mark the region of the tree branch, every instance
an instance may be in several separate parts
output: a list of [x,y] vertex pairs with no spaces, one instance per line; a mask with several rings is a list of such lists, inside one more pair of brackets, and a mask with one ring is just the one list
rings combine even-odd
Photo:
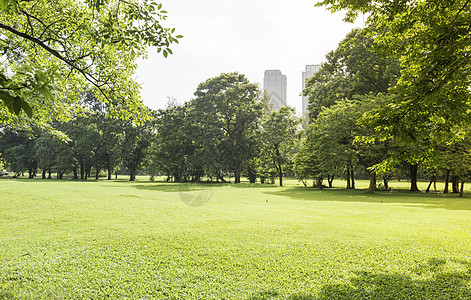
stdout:
[[25,33],[17,30],[6,24],[0,23],[0,28],[4,29],[14,34],[30,41],[38,45],[54,56],[82,74],[86,80],[93,84],[103,95],[109,102],[110,100],[101,87],[104,85],[99,85],[94,81],[97,81],[96,78],[79,67],[73,62],[64,57],[56,50],[50,47],[45,44],[40,40]]

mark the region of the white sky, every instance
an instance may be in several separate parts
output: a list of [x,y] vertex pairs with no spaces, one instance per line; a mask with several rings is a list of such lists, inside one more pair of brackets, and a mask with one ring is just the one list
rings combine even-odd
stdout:
[[296,107],[298,113],[301,113],[302,72],[307,64],[319,64],[325,60],[325,55],[330,51],[337,48],[338,44],[352,28],[362,26],[361,18],[356,24],[349,24],[342,21],[343,13],[332,14],[324,8],[313,7],[317,0],[295,0],[291,2],[280,0],[163,0],[163,9],[168,10],[168,18],[162,26],[176,28],[175,35],[180,34],[184,36],[179,43],[172,46],[173,54],[166,59],[153,48],[149,49],[149,59],[140,62],[136,78],[142,85],[142,98],[146,106],[154,109],[166,107],[167,97],[174,97],[180,103],[191,100],[199,83],[223,73],[237,71],[246,75],[250,82],[259,83],[262,88],[264,71],[268,69],[279,69],[287,77],[288,105]]

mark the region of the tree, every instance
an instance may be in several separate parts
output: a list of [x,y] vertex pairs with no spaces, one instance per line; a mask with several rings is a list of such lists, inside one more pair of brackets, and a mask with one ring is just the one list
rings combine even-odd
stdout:
[[199,138],[193,134],[191,127],[192,122],[188,105],[178,105],[174,103],[170,103],[166,109],[156,111],[155,123],[156,135],[150,150],[150,168],[155,172],[161,172],[166,175],[169,181],[172,177],[175,182],[194,180],[192,181],[198,181],[201,174],[196,169],[200,169],[195,158],[197,154],[197,149],[194,140]]
[[[352,100],[343,100],[328,108],[324,107],[318,116],[309,126],[300,151],[296,154],[295,163],[295,170],[302,180],[309,178],[317,178],[317,186],[321,186],[323,178],[327,177],[331,188],[332,181],[336,174],[343,173],[347,180],[347,188],[355,189],[355,169],[362,167],[366,170],[370,170],[371,175],[375,176],[377,172],[375,166],[388,156],[389,146],[385,142],[377,141],[368,144],[368,140],[374,134],[374,128],[363,126],[358,122],[365,113],[388,102],[393,95],[372,95],[354,96]],[[373,176],[370,190],[374,189],[376,183]]]
[[368,14],[368,23],[377,25],[371,33],[375,38],[377,50],[400,61],[402,69],[396,86],[393,90],[399,96],[395,101],[371,114],[372,120],[370,125],[376,128],[380,138],[394,138],[401,144],[412,148],[419,140],[423,143],[422,152],[414,155],[423,157],[430,156],[430,152],[437,151],[434,147],[442,142],[453,143],[463,139],[456,133],[455,127],[469,126],[469,117],[471,93],[469,86],[471,79],[471,40],[469,36],[471,24],[471,2],[467,0],[446,1],[434,0],[393,1],[351,0],[326,0],[317,4],[326,6],[333,11],[347,9],[346,21],[352,21],[360,13]]
[[162,5],[148,0],[86,0],[82,1],[76,0],[0,0],[0,26],[2,59],[0,63],[0,123],[22,122],[22,112],[40,122],[48,121],[51,117],[60,118],[67,117],[69,111],[79,100],[75,92],[92,87],[98,100],[110,103],[116,114],[122,117],[135,116],[142,112],[143,106],[139,100],[139,85],[130,78],[137,68],[136,58],[146,58],[146,47],[153,46],[166,57],[171,53],[170,44],[178,43],[179,35],[173,37],[174,29],[162,27],[161,21],[166,19],[166,11],[162,9]]
[[284,106],[277,111],[273,111],[261,121],[262,132],[261,136],[263,140],[262,152],[266,155],[278,174],[280,187],[283,185],[283,173],[287,165],[291,163],[297,144],[297,130],[300,120],[295,115],[295,108]]
[[249,82],[244,75],[236,73],[226,73],[210,79],[199,85],[195,93],[196,98],[191,101],[192,119],[196,122],[195,126],[200,129],[198,137],[203,144],[202,148],[206,153],[202,155],[212,160],[218,162],[221,166],[225,166],[234,174],[236,183],[240,183],[240,179],[244,163],[249,157],[255,143],[254,136],[250,134],[257,127],[257,123],[262,111],[261,103],[257,103],[258,89],[256,85]]
[[130,173],[130,181],[134,181],[138,170],[144,161],[149,149],[151,141],[152,130],[148,122],[140,125],[130,120],[123,125],[123,133],[121,137],[120,147],[122,160],[124,165]]
[[36,157],[38,167],[42,170],[42,179],[46,179],[46,172],[48,172],[48,179],[52,179],[51,175],[52,171],[55,167],[56,159],[55,143],[58,142],[52,137],[47,135],[43,135],[36,139],[34,147],[35,147],[35,159]]
[[317,117],[323,107],[329,107],[344,99],[352,99],[353,95],[377,94],[379,93],[386,94],[391,86],[395,86],[399,72],[399,62],[393,58],[388,58],[380,53],[373,51],[375,42],[374,38],[365,36],[369,30],[353,29],[339,45],[338,48],[330,52],[326,56],[327,62],[323,63],[319,71],[307,80],[306,87],[303,92],[306,97],[308,95],[310,115],[311,119]]
[[35,156],[34,137],[27,132],[23,131],[17,131],[10,128],[4,128],[0,133],[0,153],[2,153],[2,157],[8,165],[11,170],[17,173],[17,175],[22,174],[27,170],[29,174],[29,178],[34,178],[37,170],[37,161]]

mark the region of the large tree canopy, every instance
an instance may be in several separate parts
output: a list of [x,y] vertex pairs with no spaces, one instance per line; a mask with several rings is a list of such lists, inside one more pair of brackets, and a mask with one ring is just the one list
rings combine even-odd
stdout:
[[0,61],[0,122],[8,123],[24,112],[29,116],[35,116],[38,120],[45,117],[61,117],[76,100],[79,91],[92,88],[99,100],[110,103],[121,116],[138,113],[143,107],[139,100],[139,85],[131,78],[137,67],[136,61],[137,57],[146,57],[146,47],[153,46],[166,57],[171,51],[170,44],[178,41],[181,36],[173,36],[174,29],[162,27],[161,21],[166,18],[166,12],[161,5],[151,1],[123,0],[0,0],[0,49],[2,57]]
[[410,1],[400,0],[391,1],[381,0],[325,0],[317,4],[326,6],[333,11],[347,9],[346,21],[352,21],[360,13],[368,13],[368,22],[376,25],[376,30],[372,32],[378,49],[389,55],[397,58],[401,64],[401,75],[394,91],[400,96],[396,102],[391,104],[379,113],[375,126],[387,136],[394,136],[404,142],[410,141],[414,144],[416,138],[433,132],[433,136],[442,136],[447,139],[453,138],[453,126],[461,126],[470,122],[469,114],[471,95],[471,41],[470,37],[471,19],[471,0],[414,0]]
[[249,158],[256,138],[251,134],[255,129],[262,110],[261,104],[256,102],[259,92],[256,84],[250,83],[244,74],[235,73],[224,73],[219,76],[209,79],[199,85],[195,93],[196,98],[191,101],[191,113],[199,131],[199,141],[206,153],[204,155],[210,160],[225,166],[234,174],[236,184],[240,183],[240,179],[244,162]]
[[338,48],[328,53],[326,56],[327,61],[323,63],[319,71],[307,80],[304,95],[309,97],[309,109],[311,118],[315,118],[321,111],[323,107],[329,107],[346,98],[351,100],[353,95],[358,95],[386,93],[391,86],[395,85],[399,74],[399,63],[393,58],[387,58],[379,53],[373,51],[375,40],[370,37],[366,37],[363,31],[359,29],[353,29],[339,45]]

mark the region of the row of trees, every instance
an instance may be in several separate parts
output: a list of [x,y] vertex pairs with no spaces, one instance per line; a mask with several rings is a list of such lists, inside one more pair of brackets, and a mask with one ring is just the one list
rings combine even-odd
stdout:
[[239,183],[242,175],[246,175],[253,183],[258,176],[263,181],[278,174],[281,186],[285,167],[290,164],[295,146],[296,137],[300,120],[295,115],[294,108],[284,107],[278,111],[270,111],[269,106],[269,99],[265,93],[260,92],[257,86],[249,82],[243,75],[236,73],[226,73],[201,83],[196,90],[194,99],[181,106],[172,104],[165,110],[158,111],[156,121],[157,139],[153,148],[153,168],[171,177],[176,181],[199,181],[203,176],[224,181],[224,175],[233,174],[235,182]]
[[[308,80],[304,94],[309,97],[309,126],[304,132],[296,132],[299,121],[289,107],[270,113],[268,98],[241,74],[229,73],[202,82],[195,93],[195,98],[184,105],[169,105],[167,109],[145,114],[142,105],[134,96],[137,86],[126,80],[135,68],[134,59],[143,54],[145,46],[154,45],[167,56],[170,44],[178,41],[172,30],[161,27],[156,19],[164,19],[166,12],[153,2],[142,1],[139,5],[131,1],[72,1],[55,3],[40,0],[33,1],[0,0],[0,12],[9,18],[0,25],[6,38],[3,52],[7,54],[0,74],[0,121],[3,141],[2,156],[7,166],[30,170],[34,175],[35,164],[47,171],[53,164],[41,159],[54,149],[54,165],[59,174],[68,168],[77,177],[89,176],[92,170],[108,169],[110,174],[116,163],[124,163],[132,175],[144,160],[152,172],[161,172],[176,181],[198,181],[204,176],[221,181],[231,173],[237,183],[244,174],[253,182],[257,176],[263,181],[278,173],[280,184],[288,166],[304,181],[311,179],[320,187],[326,178],[330,186],[334,177],[347,178],[347,188],[355,188],[355,172],[369,172],[371,193],[376,187],[376,177],[381,176],[386,186],[395,169],[407,167],[411,179],[411,191],[416,191],[419,166],[432,180],[443,174],[447,183],[451,177],[455,191],[461,180],[461,193],[470,171],[471,4],[466,0],[442,1],[435,0],[416,1],[326,0],[317,5],[327,5],[330,10],[347,10],[346,20],[352,21],[359,13],[368,14],[367,28],[355,30],[328,57],[321,70]],[[77,35],[91,16],[97,19],[96,26],[85,34],[87,41],[72,38],[62,45],[60,42],[70,31]],[[93,98],[99,101],[74,101],[87,83],[95,87]],[[46,135],[30,129],[25,136],[25,115],[31,116]],[[42,17],[50,12],[62,12],[51,17],[52,23]],[[28,156],[33,164],[18,158],[32,149]],[[67,15],[75,18],[52,19],[56,15]],[[62,167],[62,157],[73,157]],[[65,133],[59,145],[53,140]],[[108,116],[121,116],[120,123]],[[57,101],[59,93],[67,100]]]
[[[446,183],[452,178],[454,191],[458,191],[458,181],[461,181],[460,193],[471,172],[471,145],[469,140],[470,84],[471,80],[470,45],[471,6],[469,1],[461,0],[444,2],[435,0],[419,1],[351,1],[325,0],[317,5],[327,5],[332,11],[347,10],[346,21],[353,21],[359,13],[368,14],[367,28],[351,32],[337,49],[327,55],[327,62],[323,64],[321,70],[308,80],[304,94],[310,98],[310,125],[295,160],[295,167],[301,178],[317,177],[319,185],[323,178],[330,179],[336,173],[346,174],[348,188],[354,186],[352,170],[357,166],[370,172],[370,192],[376,187],[376,176],[380,175],[386,180],[391,177],[396,168],[407,167],[411,180],[411,191],[417,191],[417,176],[419,167],[430,176],[432,184],[439,175],[444,175]],[[444,191],[448,191],[447,183]]]
[[[34,176],[37,168],[42,169],[44,178],[51,169],[60,175],[72,171],[74,178],[86,179],[94,171],[96,179],[101,170],[107,170],[109,179],[118,165],[124,165],[130,173],[133,181],[136,171],[144,165],[151,174],[165,174],[171,181],[199,181],[204,177],[218,181],[225,181],[224,177],[233,176],[237,184],[244,175],[252,182],[271,180],[277,175],[282,186],[283,176],[288,172],[295,173],[306,185],[308,180],[313,180],[315,186],[323,187],[325,178],[330,188],[335,177],[347,179],[347,188],[355,188],[355,178],[358,173],[370,175],[370,192],[376,188],[377,176],[382,176],[384,188],[388,189],[388,181],[395,175],[395,169],[407,169],[411,180],[411,191],[417,191],[417,176],[420,165],[424,174],[430,176],[432,184],[440,175],[453,182],[453,191],[458,191],[458,181],[462,181],[461,192],[471,166],[469,152],[471,148],[466,126],[455,126],[453,130],[460,130],[461,138],[447,140],[442,130],[439,135],[434,123],[420,124],[416,126],[428,126],[430,133],[425,137],[416,136],[411,130],[384,137],[385,123],[391,118],[385,112],[394,113],[401,96],[396,89],[403,67],[398,60],[375,51],[375,38],[367,33],[374,32],[375,27],[365,29],[351,31],[337,49],[327,55],[327,62],[308,80],[305,95],[309,96],[310,124],[305,131],[298,130],[300,121],[292,108],[283,107],[278,111],[271,111],[268,95],[261,92],[241,74],[230,73],[209,79],[198,86],[194,99],[182,105],[170,101],[166,109],[150,112],[144,122],[124,121],[111,118],[112,109],[89,93],[83,94],[81,107],[85,109],[67,122],[56,121],[51,125],[56,131],[65,133],[70,140],[58,142],[56,136],[51,136],[50,130],[45,134],[24,133],[5,127],[0,138],[0,150],[7,164],[17,172],[29,171],[30,176]],[[404,142],[405,137],[412,139],[413,143]]]
[[110,106],[96,100],[92,93],[83,94],[81,106],[84,110],[67,122],[57,121],[51,124],[54,129],[66,134],[65,140],[60,140],[49,132],[24,131],[4,126],[0,136],[0,154],[11,170],[20,173],[28,171],[30,177],[34,177],[39,169],[43,172],[41,177],[45,178],[55,171],[60,179],[65,172],[72,172],[74,179],[86,179],[93,171],[97,179],[101,170],[107,170],[109,180],[118,165],[124,165],[134,181],[136,171],[144,165],[151,174],[163,174],[175,181],[199,181],[205,176],[212,180],[225,181],[224,177],[234,176],[236,184],[240,182],[241,176],[245,175],[254,183],[257,177],[272,179],[278,174],[281,186],[286,168],[291,162],[295,148],[300,120],[295,115],[294,108],[284,107],[278,111],[270,111],[269,106],[269,98],[239,73],[227,73],[208,80],[200,84],[195,94],[195,98],[182,106],[170,101],[166,109],[149,112],[145,121],[138,123],[131,120],[125,121],[110,117]]
[[[150,144],[152,133],[149,126],[145,124],[137,125],[130,120],[124,121],[113,118],[108,114],[109,106],[97,100],[88,92],[82,100],[84,111],[67,122],[56,121],[51,124],[52,130],[43,130],[34,126],[22,130],[15,127],[3,127],[0,137],[0,153],[7,167],[18,174],[28,172],[30,178],[35,177],[39,169],[42,173],[42,178],[51,178],[51,173],[56,173],[58,178],[62,178],[64,173],[72,173],[74,179],[86,179],[91,176],[93,170],[96,180],[102,170],[107,171],[109,180],[120,164],[126,167],[133,180],[145,157],[147,149]],[[60,132],[66,135],[51,134],[51,132]]]

